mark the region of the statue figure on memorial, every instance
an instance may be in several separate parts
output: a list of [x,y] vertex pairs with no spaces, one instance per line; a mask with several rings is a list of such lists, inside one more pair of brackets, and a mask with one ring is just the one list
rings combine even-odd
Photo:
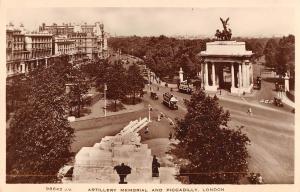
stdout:
[[232,35],[231,29],[227,28],[229,19],[229,17],[225,20],[223,20],[220,16],[220,19],[222,23],[223,27],[223,31],[222,32],[218,29],[217,31],[216,29],[216,33],[215,35],[217,38],[217,40],[222,40],[227,41],[225,40],[230,40]]
[[220,19],[222,23],[224,31],[227,31],[227,27],[229,19],[229,17],[224,21],[220,16]]
[[159,177],[159,169],[158,168],[160,167],[160,163],[158,161],[156,157],[156,155],[153,156],[152,167],[152,177]]
[[121,163],[121,165],[118,165],[114,167],[114,171],[115,169],[118,174],[120,178],[120,180],[119,184],[127,184],[127,182],[125,182],[125,179],[127,175],[131,173],[131,167],[130,167],[126,165],[123,164],[125,163]]
[[216,35],[217,39],[217,40],[221,40],[222,36],[222,34],[218,28],[216,31],[215,37]]

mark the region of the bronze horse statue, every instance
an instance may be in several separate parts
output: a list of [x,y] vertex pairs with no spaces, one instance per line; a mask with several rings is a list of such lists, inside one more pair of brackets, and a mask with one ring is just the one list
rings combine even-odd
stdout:
[[215,36],[217,37],[217,40],[221,40],[225,41],[226,40],[230,40],[232,35],[231,29],[227,29],[228,21],[229,21],[229,17],[224,21],[221,17],[220,19],[222,23],[223,27],[223,31],[222,32],[218,29],[217,28]]

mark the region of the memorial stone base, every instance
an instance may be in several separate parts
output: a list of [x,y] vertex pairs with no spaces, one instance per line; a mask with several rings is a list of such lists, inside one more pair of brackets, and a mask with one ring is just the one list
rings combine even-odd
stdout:
[[205,91],[213,92],[217,92],[218,88],[218,86],[204,86]]
[[148,124],[147,118],[139,121],[137,120],[129,123],[120,133],[115,136],[107,136],[102,139],[100,143],[96,143],[93,147],[83,147],[77,154],[75,158],[73,177],[73,182],[78,183],[119,183],[120,179],[118,174],[114,169],[115,166],[123,163],[131,168],[131,173],[125,178],[125,182],[132,183],[159,183],[161,181],[153,180],[152,175],[152,160],[153,158],[147,144],[141,144],[141,138],[137,132]]

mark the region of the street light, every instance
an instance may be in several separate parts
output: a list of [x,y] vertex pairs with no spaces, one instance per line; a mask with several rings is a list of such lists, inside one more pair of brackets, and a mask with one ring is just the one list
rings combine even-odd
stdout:
[[107,86],[105,82],[104,87],[104,115],[106,118],[106,96]]
[[150,104],[148,104],[148,122],[151,122],[150,111],[151,113],[152,108]]
[[151,83],[150,74],[150,70],[148,68],[148,81],[149,87],[149,91],[151,91]]

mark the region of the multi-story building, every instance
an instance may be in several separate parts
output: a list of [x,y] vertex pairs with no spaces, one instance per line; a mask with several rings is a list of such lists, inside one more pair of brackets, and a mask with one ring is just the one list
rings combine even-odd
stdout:
[[24,61],[28,59],[30,53],[29,52],[25,47],[25,35],[23,30],[22,29],[23,25],[20,25],[21,29],[18,29],[14,28],[14,25],[10,23],[7,27],[6,34],[6,61],[7,76],[12,76],[19,73],[25,69],[24,66]]
[[29,52],[30,53],[28,59],[25,63],[25,71],[21,72],[26,72],[36,67],[40,64],[45,65],[47,65],[47,59],[52,56],[52,35],[46,32],[33,32],[29,33],[25,33],[25,47]]
[[54,44],[53,47],[52,54],[55,55],[61,55],[65,54],[67,55],[71,55],[75,54],[75,40],[72,39],[67,36],[69,35],[58,35],[60,36],[56,36],[52,39],[54,40],[53,43]]
[[97,21],[94,25],[77,25],[65,24],[59,25],[55,24],[47,26],[44,22],[39,28],[39,32],[26,32],[22,24],[18,29],[14,27],[14,25],[10,23],[7,27],[6,32],[6,45],[7,75],[8,77],[28,72],[39,65],[43,65],[47,66],[49,58],[53,58],[59,55],[72,55],[71,60],[75,62],[79,62],[82,60],[96,59],[98,58],[103,59],[108,57],[107,38],[108,34],[104,32],[104,25]]
[[97,22],[93,25],[89,25],[86,23],[79,25],[64,24],[60,25],[55,24],[51,25],[47,25],[44,23],[40,26],[39,31],[47,31],[55,36],[60,35],[67,35],[70,39],[75,41],[75,59],[80,59],[87,58],[85,59],[108,58],[107,43],[107,33],[104,32],[104,26],[101,22]]
[[51,34],[56,35],[66,35],[70,34],[74,32],[74,26],[71,25],[71,23],[67,24],[63,23],[62,25],[58,25],[55,23],[54,23],[51,25],[47,25],[44,23],[41,24],[43,25],[39,27],[39,31],[41,32],[43,31],[47,31]]
[[6,48],[7,57],[6,55],[7,71],[7,76],[10,77],[19,74],[25,73],[32,69],[36,67],[40,64],[47,65],[47,58],[52,57],[52,35],[48,33],[42,33],[34,32],[30,33],[25,31],[22,24],[18,30],[11,24],[7,26],[6,35],[6,42],[7,50]]

